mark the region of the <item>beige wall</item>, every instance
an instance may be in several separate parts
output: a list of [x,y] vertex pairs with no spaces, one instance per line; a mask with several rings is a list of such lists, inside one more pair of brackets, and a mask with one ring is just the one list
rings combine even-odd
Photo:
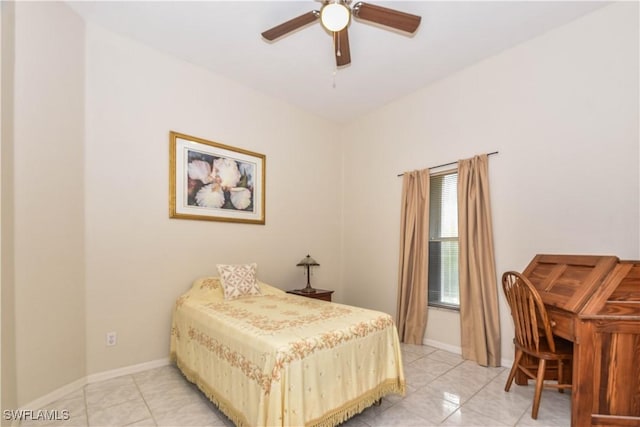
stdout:
[[[295,264],[309,252],[321,265],[315,272],[312,284],[336,289],[336,300],[340,299],[340,227],[341,153],[330,124],[237,84],[91,25],[87,30],[87,116],[86,170],[87,352],[88,374],[168,357],[171,307],[176,298],[189,287],[193,279],[206,275],[217,275],[215,264],[257,262],[259,279],[286,289],[301,288],[305,283],[302,269]],[[267,179],[266,194],[266,226],[174,219],[168,217],[169,130],[176,131],[265,154]],[[109,331],[117,331],[118,346],[105,348],[105,334]]]
[[[170,313],[173,302],[199,276],[216,274],[215,263],[258,262],[259,278],[286,289],[304,286],[303,270],[295,265],[309,251],[321,264],[313,277],[314,286],[336,289],[335,299],[340,301],[340,153],[333,127],[327,122],[187,64],[97,28],[85,28],[83,22],[63,3],[20,3],[16,5],[16,80],[10,88],[15,91],[15,142],[2,149],[15,151],[6,171],[14,171],[14,184],[3,178],[3,206],[16,216],[3,215],[3,260],[15,264],[15,287],[3,285],[3,292],[15,289],[15,313],[3,326],[3,345],[11,337],[9,324],[15,323],[16,347],[2,362],[3,371],[16,367],[15,400],[7,400],[6,407],[21,406],[88,375],[167,357]],[[267,154],[266,226],[168,219],[168,133],[171,129]],[[118,346],[105,347],[105,332],[118,332]]]
[[[215,263],[258,262],[260,279],[286,289],[304,285],[302,270],[294,265],[309,251],[321,264],[313,278],[314,286],[335,288],[335,300],[395,313],[400,187],[396,173],[499,149],[490,162],[498,271],[522,268],[536,252],[614,253],[625,258],[640,258],[638,114],[638,4],[608,6],[584,18],[489,59],[381,109],[343,129],[222,78],[80,21],[63,3],[17,3],[16,8],[16,64],[13,111],[5,109],[6,53],[3,48],[2,169],[2,405],[23,405],[84,376],[167,357],[171,305],[194,278],[215,273]],[[169,129],[267,154],[267,210],[265,226],[168,219],[168,135]],[[458,316],[431,310],[427,337],[454,348],[459,344]],[[510,357],[511,322],[503,303],[501,316],[505,357]],[[118,346],[105,347],[105,332],[118,332]],[[15,367],[15,383],[5,383],[5,373]],[[15,326],[15,352],[5,348],[13,340],[11,321]],[[5,387],[16,396],[5,398]]]
[[[16,363],[15,352],[14,306],[15,290],[13,260],[13,167],[11,159],[13,158],[13,80],[15,11],[13,2],[1,2],[0,7],[0,43],[1,47],[0,70],[0,170],[1,175],[0,182],[0,306],[0,407],[2,411],[16,407],[17,403]],[[9,425],[10,421],[2,418],[1,425]]]
[[58,3],[27,3],[15,4],[15,79],[13,89],[13,163],[13,194],[3,194],[3,204],[8,201],[13,212],[13,235],[8,249],[13,255],[15,302],[15,372],[17,383],[17,404],[21,405],[82,377],[85,372],[84,206],[84,23],[68,7]]
[[[638,29],[638,3],[622,3],[607,7],[479,63],[364,117],[344,130],[345,197],[344,270],[345,301],[396,313],[399,212],[401,181],[397,174],[497,150],[499,154],[490,158],[490,176],[494,222],[497,271],[522,270],[536,253],[612,253],[624,258],[640,258],[639,240]],[[430,310],[426,337],[456,348],[459,344],[459,316],[446,311]],[[512,321],[501,299],[501,323],[504,358],[511,359]],[[352,191],[355,181],[368,183]]]

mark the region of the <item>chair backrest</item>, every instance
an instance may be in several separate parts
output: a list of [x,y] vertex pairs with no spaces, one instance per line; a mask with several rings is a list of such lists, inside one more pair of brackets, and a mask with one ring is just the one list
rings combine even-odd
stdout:
[[503,274],[502,279],[502,285],[508,303],[510,307],[515,329],[516,340],[520,346],[532,350],[539,351],[540,339],[542,333],[542,338],[546,340],[551,351],[555,353],[555,345],[550,323],[545,306],[537,290],[526,277],[515,271],[508,271]]

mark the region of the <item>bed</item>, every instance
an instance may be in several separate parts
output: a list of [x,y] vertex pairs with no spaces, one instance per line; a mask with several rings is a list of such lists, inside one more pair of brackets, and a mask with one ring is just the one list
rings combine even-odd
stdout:
[[170,356],[187,379],[193,383],[225,414],[238,426],[335,426],[367,408],[386,395],[392,393],[404,395],[405,383],[397,331],[392,318],[385,313],[288,294],[259,281],[259,295],[225,299],[219,277],[208,277],[196,280],[189,291],[178,298],[174,306],[171,331]]

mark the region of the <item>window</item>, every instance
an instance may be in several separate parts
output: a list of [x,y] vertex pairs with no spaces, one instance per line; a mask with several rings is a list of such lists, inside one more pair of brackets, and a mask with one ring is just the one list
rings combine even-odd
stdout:
[[429,248],[428,305],[455,309],[459,309],[458,255],[458,218],[457,195],[457,172],[448,172],[440,174],[432,175],[430,179],[430,209],[429,232]]

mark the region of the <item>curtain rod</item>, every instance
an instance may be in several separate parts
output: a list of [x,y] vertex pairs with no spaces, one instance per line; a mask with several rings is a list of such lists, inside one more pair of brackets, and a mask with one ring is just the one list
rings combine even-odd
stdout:
[[[455,162],[451,162],[435,166],[427,168],[425,169],[434,169],[446,166],[453,165],[458,163],[458,161],[453,161]],[[487,156],[498,154],[498,151],[493,151],[495,152],[488,153]],[[404,173],[401,173],[396,176],[400,177],[404,175]]]

